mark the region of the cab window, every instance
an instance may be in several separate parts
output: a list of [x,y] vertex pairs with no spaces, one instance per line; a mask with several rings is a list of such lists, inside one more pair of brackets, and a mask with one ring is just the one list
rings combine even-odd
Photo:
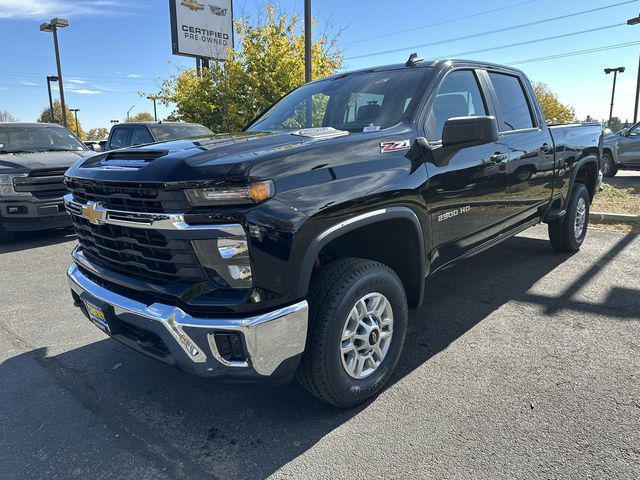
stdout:
[[144,144],[153,143],[154,141],[149,131],[146,127],[139,126],[133,128],[131,138],[130,145],[134,146],[136,145],[140,145]]
[[527,129],[534,127],[533,117],[530,106],[520,80],[517,76],[510,75],[493,72],[489,72],[489,76],[494,88],[501,114],[499,124],[499,131],[509,131]]
[[113,149],[122,148],[128,146],[128,142],[129,128],[121,127],[115,127],[112,133],[111,138],[109,144],[110,148]]
[[457,70],[448,74],[439,87],[432,107],[427,118],[427,133],[429,141],[441,141],[443,128],[448,119],[456,117],[481,116],[487,115],[487,109],[475,73],[471,70]]

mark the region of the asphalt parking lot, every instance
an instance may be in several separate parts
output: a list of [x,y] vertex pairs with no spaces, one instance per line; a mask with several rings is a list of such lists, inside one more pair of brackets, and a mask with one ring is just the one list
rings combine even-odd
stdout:
[[425,306],[412,313],[407,345],[392,384],[376,399],[357,410],[337,410],[311,398],[296,384],[279,388],[231,386],[194,378],[144,357],[107,338],[73,307],[64,278],[74,238],[61,232],[31,236],[0,248],[0,477],[4,479],[45,478],[184,478],[255,479],[268,477],[281,478],[629,479],[640,478],[640,234],[590,229],[583,251],[571,256],[553,252],[541,225],[434,277],[427,288]]

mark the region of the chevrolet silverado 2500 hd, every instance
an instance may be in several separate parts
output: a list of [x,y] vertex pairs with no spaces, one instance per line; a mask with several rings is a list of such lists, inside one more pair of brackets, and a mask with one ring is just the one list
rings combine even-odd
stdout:
[[363,401],[378,392],[390,377],[402,352],[409,309],[421,306],[425,283],[435,272],[541,222],[547,222],[552,247],[563,252],[576,252],[586,237],[590,205],[600,183],[601,128],[598,124],[547,126],[527,78],[520,70],[472,61],[421,61],[413,57],[405,64],[344,73],[304,85],[283,98],[237,135],[219,135],[204,139],[171,142],[105,153],[77,163],[67,172],[68,195],[65,200],[80,239],[67,274],[74,301],[89,319],[112,337],[149,356],[197,375],[240,380],[287,380],[296,376],[309,391],[331,404],[347,407]]
[[64,209],[63,196],[66,192],[64,182],[64,173],[78,158],[85,158],[92,153],[70,132],[64,127],[54,124],[32,123],[0,123],[0,242],[11,240],[15,232],[39,230],[61,227],[72,225]]

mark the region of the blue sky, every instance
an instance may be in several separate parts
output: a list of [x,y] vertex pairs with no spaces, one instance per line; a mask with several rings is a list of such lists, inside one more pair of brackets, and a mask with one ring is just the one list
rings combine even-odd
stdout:
[[[573,105],[579,117],[590,115],[600,118],[608,117],[612,78],[602,72],[604,67],[626,66],[627,71],[618,77],[614,115],[632,120],[636,77],[640,50],[640,26],[622,25],[640,12],[639,0],[597,11],[514,29],[510,27],[621,3],[625,0],[486,0],[482,2],[466,0],[438,1],[416,0],[313,0],[313,13],[322,29],[328,24],[340,35],[340,45],[345,53],[345,68],[350,69],[404,61],[412,50],[427,58],[459,57],[509,63],[633,42],[635,45],[561,58],[516,64],[533,80],[546,82],[564,102]],[[48,103],[45,76],[56,74],[51,35],[39,31],[38,24],[55,16],[68,17],[72,26],[59,32],[67,102],[71,107],[80,109],[80,120],[85,128],[108,126],[111,119],[122,119],[133,105],[132,113],[152,110],[151,102],[141,97],[138,92],[155,92],[161,79],[193,65],[193,59],[171,55],[168,4],[167,0],[0,0],[0,110],[7,110],[22,121],[35,121],[42,108]],[[265,1],[239,0],[234,3],[235,13],[258,14]],[[282,0],[278,4],[288,12],[302,9],[303,0]],[[169,113],[169,108],[159,107],[160,117]],[[530,41],[536,42],[504,48],[495,48]],[[501,32],[476,35],[497,29],[508,29]],[[366,55],[395,49],[399,52]],[[537,39],[565,36],[541,42]]]

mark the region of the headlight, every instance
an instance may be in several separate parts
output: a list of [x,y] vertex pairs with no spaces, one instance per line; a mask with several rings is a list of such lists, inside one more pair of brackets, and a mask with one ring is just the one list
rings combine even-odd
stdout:
[[27,196],[31,194],[28,192],[15,192],[13,180],[15,178],[25,177],[29,174],[0,174],[0,196]]
[[240,186],[228,185],[197,189],[189,189],[185,190],[188,200],[192,206],[221,205],[232,205],[252,203],[259,203],[272,197],[275,192],[274,186],[272,181],[263,181]]

